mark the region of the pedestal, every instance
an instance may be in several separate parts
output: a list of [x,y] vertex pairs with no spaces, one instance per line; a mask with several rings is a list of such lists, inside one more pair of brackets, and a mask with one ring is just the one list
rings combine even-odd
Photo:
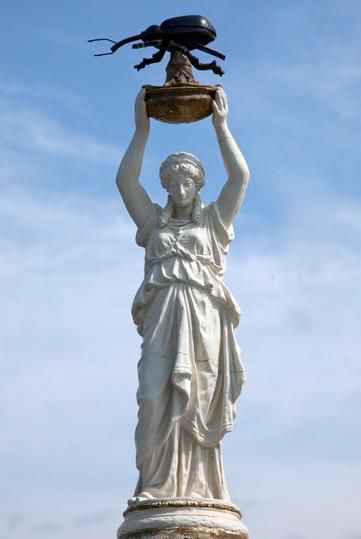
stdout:
[[238,508],[233,504],[217,500],[182,498],[156,498],[158,499],[145,500],[129,505],[124,514],[124,521],[118,530],[117,535],[118,539],[202,539],[216,538],[221,539],[249,539],[247,529],[242,522],[242,517]]

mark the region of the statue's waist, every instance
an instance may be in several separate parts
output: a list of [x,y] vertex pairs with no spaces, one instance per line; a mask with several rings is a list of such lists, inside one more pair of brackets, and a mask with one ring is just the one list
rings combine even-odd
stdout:
[[174,257],[166,259],[160,260],[149,267],[145,275],[143,282],[138,291],[135,298],[135,304],[139,303],[143,305],[149,304],[153,300],[156,290],[180,283],[196,287],[204,291],[236,313],[236,317],[239,317],[239,308],[232,295],[219,274],[214,273],[213,268],[209,265],[202,265],[198,260],[194,261],[185,260],[178,257]]
[[197,266],[200,270],[203,267],[211,271],[213,275],[221,277],[224,272],[222,266],[216,263],[211,254],[207,253],[191,253],[187,251],[182,251],[171,247],[169,250],[159,255],[152,257],[147,257],[145,261],[145,274],[155,266],[159,265],[160,266],[169,267],[178,266],[180,262],[182,266],[186,267],[188,266],[191,271],[196,271]]

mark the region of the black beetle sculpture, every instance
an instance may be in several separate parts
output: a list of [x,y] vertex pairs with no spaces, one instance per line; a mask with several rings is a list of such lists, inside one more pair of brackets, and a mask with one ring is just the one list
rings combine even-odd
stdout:
[[148,65],[161,61],[167,51],[171,53],[177,52],[186,56],[194,67],[199,70],[211,70],[216,74],[222,76],[224,73],[223,69],[214,61],[207,63],[201,63],[198,58],[189,52],[196,49],[214,56],[225,61],[225,55],[206,46],[215,39],[216,35],[215,29],[212,25],[205,17],[197,15],[187,15],[168,19],[162,22],[160,26],[154,25],[150,26],[144,31],[139,34],[131,36],[118,42],[106,38],[94,39],[89,40],[89,42],[100,41],[108,41],[114,43],[111,47],[111,52],[96,54],[93,56],[101,56],[110,55],[116,52],[121,46],[140,39],[139,43],[133,44],[132,48],[136,49],[148,47],[154,47],[160,49],[150,58],[144,58],[141,63],[134,66],[138,71]]

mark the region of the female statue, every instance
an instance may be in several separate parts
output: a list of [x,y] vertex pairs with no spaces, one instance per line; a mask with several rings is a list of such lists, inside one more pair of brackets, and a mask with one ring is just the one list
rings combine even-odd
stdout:
[[134,299],[132,314],[143,340],[141,358],[138,365],[139,384],[137,395],[139,410],[135,436],[139,479],[135,492],[135,499],[174,497],[208,498],[229,500],[223,470],[220,443],[225,433],[232,429],[235,413],[235,404],[245,377],[233,331],[239,321],[239,308],[222,280],[229,243],[233,237],[232,223],[244,196],[249,177],[248,167],[227,125],[228,104],[224,91],[219,89],[213,102],[213,124],[228,177],[216,201],[206,207],[201,206],[200,191],[204,183],[204,170],[198,159],[190,153],[182,152],[169,156],[160,168],[161,183],[168,193],[168,202],[164,209],[152,202],[139,181],[145,146],[150,131],[143,90],[137,97],[135,107],[135,133],[119,167],[116,182],[127,209],[138,229],[136,242],[145,249],[145,277]]

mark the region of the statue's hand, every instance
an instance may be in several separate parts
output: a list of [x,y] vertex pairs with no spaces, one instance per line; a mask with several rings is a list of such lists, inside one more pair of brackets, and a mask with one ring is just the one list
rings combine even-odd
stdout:
[[147,112],[146,108],[146,104],[144,100],[145,94],[145,89],[141,89],[136,98],[135,105],[135,118],[136,130],[141,132],[148,133],[150,125],[150,121]]
[[219,88],[216,92],[215,98],[212,102],[213,114],[212,119],[214,127],[216,128],[226,124],[227,123],[228,109],[228,103],[226,94],[222,88]]

